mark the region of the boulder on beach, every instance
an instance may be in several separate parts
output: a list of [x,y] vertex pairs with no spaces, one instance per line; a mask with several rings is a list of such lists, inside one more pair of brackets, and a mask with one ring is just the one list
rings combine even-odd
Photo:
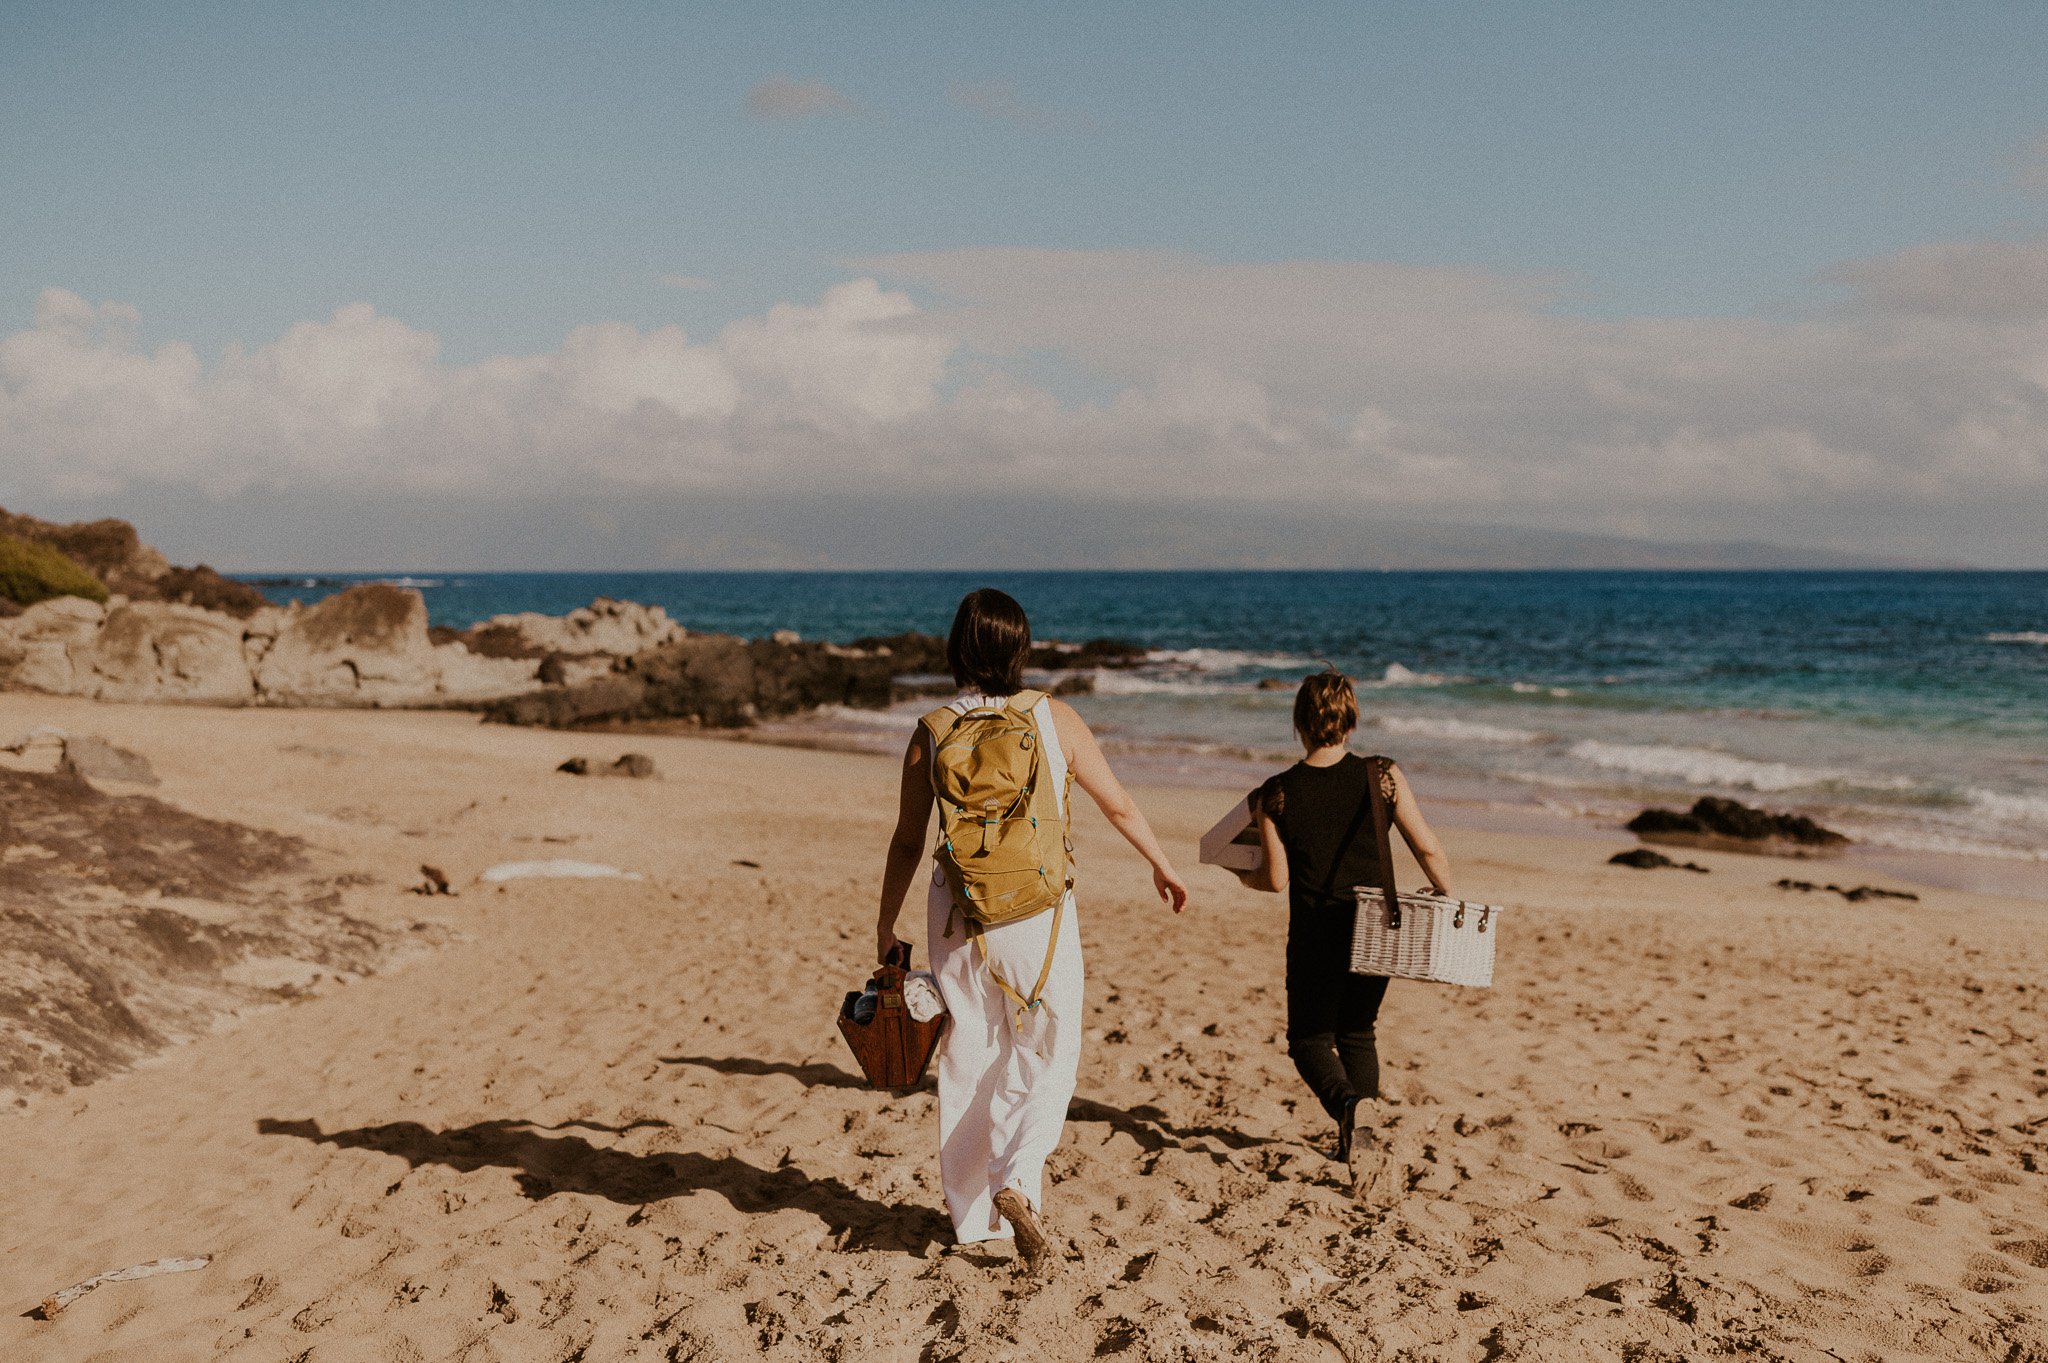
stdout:
[[1692,862],[1680,863],[1650,848],[1640,847],[1617,853],[1608,859],[1609,865],[1620,865],[1646,870],[1666,868],[1683,869],[1700,873],[1707,873],[1709,869]]
[[57,694],[77,694],[92,674],[91,656],[107,613],[99,603],[79,596],[58,596],[39,602],[10,619],[0,621],[0,688],[37,690]]
[[1807,816],[1767,811],[1721,797],[1704,796],[1685,812],[1653,807],[1644,810],[1625,826],[1645,841],[1743,851],[1780,851],[1790,849],[1802,854],[1837,849],[1850,842],[1844,834],[1823,827]]
[[487,659],[457,644],[435,644],[429,637],[425,602],[418,591],[380,583],[357,584],[291,616],[263,656],[255,678],[263,700],[270,703],[412,706],[493,698],[534,686],[536,665],[524,659]]
[[254,697],[254,681],[244,649],[244,631],[233,617],[194,607],[151,602],[121,603],[108,611],[92,648],[89,665],[95,679],[88,693],[106,700],[149,701],[170,700],[246,704]]

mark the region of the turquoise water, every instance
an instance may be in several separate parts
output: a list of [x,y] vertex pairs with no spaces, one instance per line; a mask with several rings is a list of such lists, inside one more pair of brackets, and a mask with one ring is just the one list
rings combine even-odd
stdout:
[[[1143,669],[1099,675],[1097,695],[1077,702],[1123,761],[1180,778],[1230,780],[1291,756],[1287,692],[1258,691],[1262,678],[1292,679],[1328,660],[1359,680],[1368,725],[1361,744],[1399,756],[1425,787],[1459,799],[1527,804],[1603,819],[1711,792],[1809,812],[1877,847],[2048,862],[2048,573],[1302,572],[1075,573],[886,573],[480,574],[418,580],[435,622],[460,626],[516,609],[561,613],[601,595],[660,604],[689,628],[758,636],[780,627],[834,641],[913,628],[943,634],[960,594],[976,585],[1002,586],[1025,604],[1040,638],[1123,637],[1154,650]],[[826,715],[821,722],[888,742],[909,715]],[[317,597],[328,587],[267,588],[275,599]]]

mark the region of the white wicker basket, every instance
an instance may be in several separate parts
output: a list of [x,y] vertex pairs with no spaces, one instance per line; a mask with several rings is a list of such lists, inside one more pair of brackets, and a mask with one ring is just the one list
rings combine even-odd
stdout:
[[1492,982],[1501,907],[1451,899],[1434,893],[1401,893],[1391,909],[1380,887],[1359,886],[1354,889],[1357,904],[1350,967],[1356,973],[1432,981],[1465,986],[1488,987]]

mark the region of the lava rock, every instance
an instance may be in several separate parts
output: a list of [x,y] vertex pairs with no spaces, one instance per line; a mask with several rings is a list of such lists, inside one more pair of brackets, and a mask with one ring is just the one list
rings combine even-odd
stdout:
[[1610,858],[1608,864],[1629,866],[1638,869],[1650,869],[1667,868],[1682,869],[1699,873],[1708,873],[1709,868],[1691,862],[1679,863],[1649,848],[1638,848],[1616,854]]
[[1704,836],[1757,843],[1775,840],[1806,847],[1834,847],[1847,844],[1849,839],[1841,833],[1825,828],[1806,816],[1772,812],[1720,797],[1703,796],[1686,813],[1660,808],[1645,809],[1625,826],[1628,830],[1646,837],[1681,835]]

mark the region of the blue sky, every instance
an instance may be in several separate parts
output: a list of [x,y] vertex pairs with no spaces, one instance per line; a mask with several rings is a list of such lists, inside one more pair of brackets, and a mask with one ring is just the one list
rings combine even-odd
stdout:
[[[0,12],[0,335],[32,327],[45,289],[135,309],[134,346],[189,342],[204,369],[230,344],[252,352],[354,303],[437,339],[442,367],[555,351],[575,327],[616,320],[644,332],[679,324],[695,342],[870,273],[933,316],[952,302],[985,316],[1005,284],[921,264],[968,248],[1041,248],[1101,256],[1170,251],[1229,266],[1357,262],[1542,281],[1533,308],[1552,319],[1804,322],[1858,301],[1839,269],[1937,243],[2031,243],[2048,230],[2048,8],[2022,5],[1310,5],[1268,6],[942,5],[58,5],[14,2]],[[1062,334],[985,325],[947,360],[941,393],[976,380],[992,355],[1066,404],[1102,405],[1148,377],[1105,373]],[[748,95],[772,81],[808,83],[831,98],[807,117],[763,117]],[[1375,385],[1322,399],[1316,416],[1344,426],[1376,400]],[[1645,513],[1635,520],[1568,527],[1670,534],[1688,520]],[[1553,512],[1447,505],[1446,513],[1568,525]],[[62,495],[0,477],[0,493],[62,502]],[[1846,542],[1856,521],[1786,530]]]

